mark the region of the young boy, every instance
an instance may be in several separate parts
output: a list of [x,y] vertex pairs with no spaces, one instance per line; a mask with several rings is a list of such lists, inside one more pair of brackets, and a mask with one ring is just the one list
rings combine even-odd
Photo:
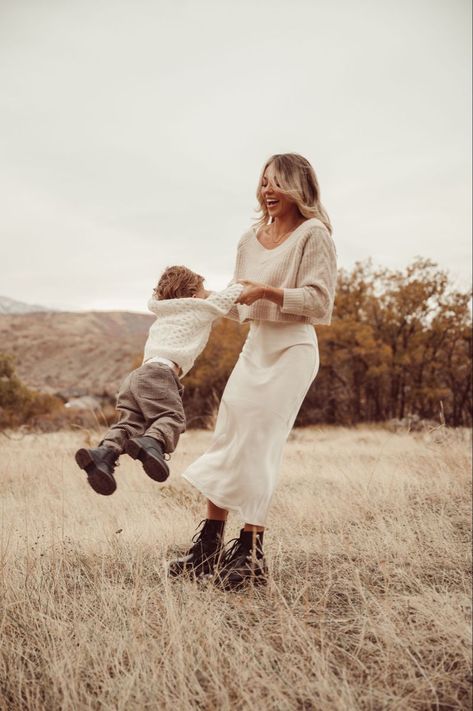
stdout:
[[140,459],[144,470],[152,479],[162,482],[170,475],[164,455],[173,452],[186,425],[182,399],[183,387],[179,381],[191,368],[208,341],[213,321],[229,312],[243,290],[242,284],[233,284],[221,292],[211,293],[203,289],[204,278],[183,266],[173,266],[165,270],[147,306],[156,316],[145,345],[143,364],[126,377],[119,390],[117,403],[120,419],[107,432],[97,448],[81,448],[76,452],[75,459],[80,468],[86,471],[89,484],[98,494],[111,495],[116,489],[114,470],[120,455],[125,452],[134,459]]

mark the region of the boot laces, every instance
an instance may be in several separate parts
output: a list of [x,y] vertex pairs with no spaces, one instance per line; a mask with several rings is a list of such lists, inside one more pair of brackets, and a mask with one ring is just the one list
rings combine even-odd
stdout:
[[119,459],[120,455],[118,451],[115,450],[110,447],[106,447],[109,451],[105,452],[104,457],[104,458],[107,462],[113,466],[119,466]]
[[246,548],[243,544],[240,538],[235,538],[228,541],[224,555],[225,564],[247,553]]
[[206,524],[209,523],[209,519],[204,519],[197,525],[196,532],[192,538],[192,541],[195,542],[206,539],[213,540],[216,538],[222,537],[223,532],[210,528],[210,526],[206,528]]
[[206,520],[204,519],[199,523],[197,527],[196,532],[192,538],[193,543],[198,543],[203,536],[203,531]]
[[235,564],[240,558],[240,562],[246,562],[262,558],[263,555],[261,545],[258,539],[249,545],[238,537],[230,540],[226,544],[223,561],[225,566]]
[[191,547],[191,551],[202,554],[204,553],[206,543],[213,543],[214,537],[209,535],[205,536],[205,529],[206,519],[203,519],[198,525],[196,532],[192,538],[193,546]]

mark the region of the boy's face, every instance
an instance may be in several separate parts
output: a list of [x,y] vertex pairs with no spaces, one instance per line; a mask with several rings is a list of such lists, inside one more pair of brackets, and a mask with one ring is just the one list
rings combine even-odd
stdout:
[[204,283],[201,284],[201,285],[194,295],[194,298],[205,299],[206,299],[209,294],[209,293],[204,287]]

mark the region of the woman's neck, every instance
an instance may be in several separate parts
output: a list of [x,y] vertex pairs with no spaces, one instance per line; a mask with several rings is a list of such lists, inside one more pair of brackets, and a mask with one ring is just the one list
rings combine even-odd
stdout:
[[292,231],[298,227],[306,219],[298,212],[291,212],[274,218],[273,225],[274,235],[280,235]]

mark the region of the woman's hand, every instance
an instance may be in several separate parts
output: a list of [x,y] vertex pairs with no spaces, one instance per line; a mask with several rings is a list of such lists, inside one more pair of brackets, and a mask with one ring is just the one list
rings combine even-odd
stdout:
[[283,289],[270,286],[260,283],[247,280],[238,280],[238,283],[243,284],[245,288],[236,303],[250,305],[261,298],[272,302],[280,306],[282,306],[284,298],[284,293]]
[[251,305],[256,301],[262,298],[265,292],[266,286],[260,283],[255,282],[248,280],[240,280],[237,282],[241,284],[245,287],[240,296],[237,300],[236,303],[247,305]]

